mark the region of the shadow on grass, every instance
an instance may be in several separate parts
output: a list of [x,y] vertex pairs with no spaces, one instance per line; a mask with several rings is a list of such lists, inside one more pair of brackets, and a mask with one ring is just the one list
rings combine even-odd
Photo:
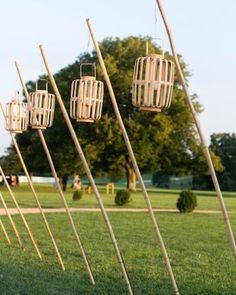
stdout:
[[[1,264],[0,279],[0,295],[24,295],[28,294],[35,295],[53,295],[60,294],[67,295],[90,294],[102,295],[109,294],[119,295],[124,294],[128,294],[123,279],[106,273],[99,277],[95,277],[96,283],[93,287],[91,284],[86,274],[76,273],[68,271],[63,272],[58,270],[50,271],[33,264],[27,265],[17,265]],[[157,294],[157,289],[159,294],[165,295],[172,294],[168,281],[163,280],[158,282],[148,279],[141,275],[138,280],[132,281],[134,294]]]
[[[104,295],[108,294],[117,295],[128,294],[122,278],[115,277],[110,274],[105,274],[101,277],[96,277],[96,285],[94,286],[90,284],[87,274],[76,273],[68,271],[51,270],[45,270],[45,268],[35,264],[25,265],[23,264],[17,265],[1,264],[0,279],[0,295],[42,295],[60,295],[58,294],[69,295],[89,294]],[[143,295],[143,294],[154,295],[154,294],[169,295],[173,294],[168,278],[162,279],[157,277],[156,280],[145,277],[145,271],[133,280],[131,279],[131,283],[133,288],[134,294]],[[194,281],[189,281],[179,285],[180,294],[193,295],[197,295],[201,294],[208,295],[231,295],[236,294],[236,290],[232,289],[222,290],[212,289],[212,286],[208,286],[207,283],[203,283],[201,279],[196,278]]]

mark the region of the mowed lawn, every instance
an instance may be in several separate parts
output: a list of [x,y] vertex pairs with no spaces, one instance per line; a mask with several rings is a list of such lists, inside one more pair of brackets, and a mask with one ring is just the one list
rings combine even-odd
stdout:
[[[120,271],[106,227],[99,212],[80,212],[73,214],[74,219],[90,262],[96,282],[95,286],[91,285],[77,245],[70,229],[66,215],[62,213],[50,213],[46,215],[54,233],[66,267],[66,272],[61,271],[50,240],[44,226],[40,215],[25,215],[31,227],[43,256],[43,262],[38,259],[25,230],[19,216],[12,216],[25,242],[25,250],[21,251],[6,216],[2,217],[3,222],[7,229],[11,238],[13,247],[7,246],[4,236],[0,236],[1,265],[0,270],[0,294],[12,295],[25,294],[128,294]],[[155,213],[168,251],[179,288],[181,294],[192,295],[206,294],[231,295],[236,294],[236,261],[232,254],[221,214],[199,214]],[[173,294],[161,253],[154,234],[150,219],[147,213],[110,212],[109,214],[130,278],[134,294]],[[178,191],[152,190],[150,194],[154,208],[174,208],[178,195]],[[55,188],[42,186],[36,186],[43,207],[50,208],[63,207]],[[198,209],[219,210],[218,202],[214,193],[198,192]],[[13,190],[21,207],[36,207],[32,195],[26,186],[22,186]],[[98,207],[94,195],[84,194],[83,199],[77,202],[72,201],[72,190],[68,190],[65,194],[70,207]],[[236,194],[230,193],[224,195],[234,233],[236,236]],[[125,207],[145,208],[142,193],[132,194],[132,202]],[[105,191],[101,188],[101,194],[106,207],[114,207],[114,196],[106,196]],[[8,198],[5,188],[0,188],[10,207],[14,207]]]
[[[153,207],[153,208],[168,209],[176,209],[176,203],[180,190],[149,189],[148,191]],[[59,193],[53,186],[37,185],[35,188],[43,208],[57,208],[63,206]],[[196,209],[201,210],[219,210],[220,208],[218,200],[215,192],[197,191],[194,193],[197,195],[198,205]],[[72,201],[73,189],[68,188],[64,194],[70,207],[93,208],[99,208],[95,197],[93,193],[89,194],[84,192],[83,198],[79,201]],[[30,188],[25,184],[24,184],[12,189],[21,207],[37,207],[37,206]],[[129,208],[146,208],[145,202],[142,194],[139,189],[138,192],[131,195],[132,201],[124,207]],[[224,192],[223,194],[226,206],[229,211],[236,211],[236,192]],[[114,202],[114,195],[107,195],[106,192],[105,187],[99,186],[99,191],[105,206],[110,208],[117,207]],[[10,208],[14,206],[5,187],[0,187],[0,189],[3,193],[7,204]]]

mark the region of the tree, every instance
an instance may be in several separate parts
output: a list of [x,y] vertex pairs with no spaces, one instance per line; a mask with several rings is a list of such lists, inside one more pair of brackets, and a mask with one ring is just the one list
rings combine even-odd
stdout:
[[236,189],[236,135],[235,133],[229,134],[231,133],[216,133],[211,135],[211,142],[210,146],[211,148],[214,152],[221,160],[224,167],[225,168],[223,172],[218,174],[219,180],[220,183],[223,190],[235,191]]
[[[141,113],[131,104],[131,89],[134,63],[136,58],[145,54],[145,42],[148,38],[134,37],[122,38],[106,38],[100,44],[104,59],[116,96],[119,108],[126,127],[140,168],[142,172],[161,171],[168,174],[183,175],[190,174],[197,169],[202,170],[202,164],[199,154],[199,141],[196,135],[196,131],[191,114],[185,102],[184,94],[176,74],[171,108],[162,113]],[[78,136],[93,175],[100,175],[107,174],[117,176],[127,176],[127,182],[129,190],[135,190],[136,176],[125,146],[122,135],[113,111],[108,92],[105,86],[105,92],[102,119],[95,124],[79,124],[73,121],[73,125]],[[77,174],[83,174],[83,169],[76,152],[58,106],[56,105],[54,125],[44,133],[57,168],[60,175],[71,174],[76,171]],[[32,171],[47,172],[48,168],[46,161],[42,161],[44,156],[35,132],[30,131],[22,135],[17,136],[17,140],[24,153],[26,161]],[[81,54],[75,62],[56,73],[55,78],[67,109],[69,110],[69,102],[71,81],[79,78],[80,62],[96,62],[96,52]],[[202,110],[195,94],[192,99],[197,112]],[[160,52],[154,43],[150,42],[149,52]],[[189,75],[185,64],[179,55],[186,79]],[[101,69],[97,66],[97,76],[99,80],[103,80]],[[27,84],[30,89],[34,90],[35,85],[32,81]],[[167,52],[165,57],[172,58]]]
[[12,144],[7,148],[6,153],[6,155],[1,157],[0,158],[0,165],[4,171],[4,173],[8,175],[9,174],[17,175],[20,171],[21,173],[23,169],[21,166],[16,152],[13,145]]

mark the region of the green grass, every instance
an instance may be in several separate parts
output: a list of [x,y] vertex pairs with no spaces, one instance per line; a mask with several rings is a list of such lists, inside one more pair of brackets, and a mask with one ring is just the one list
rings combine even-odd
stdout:
[[[91,285],[80,255],[78,247],[75,242],[65,214],[58,213],[46,215],[56,237],[66,268],[65,272],[61,271],[40,215],[30,215],[26,216],[43,254],[43,262],[38,259],[27,235],[19,216],[13,216],[25,243],[25,251],[20,250],[9,223],[5,216],[1,218],[8,230],[13,243],[12,247],[7,246],[2,233],[0,237],[0,295],[7,295],[43,294],[47,295],[62,294],[68,295],[87,294],[105,295],[110,294],[127,294],[126,288],[115,257],[110,239],[100,213],[94,212],[73,213],[76,225],[80,232],[82,241],[90,262],[96,281],[96,286]],[[158,213],[156,216],[168,251],[181,295],[231,295],[236,294],[236,264],[230,248],[221,214],[194,214]],[[109,213],[109,214],[130,278],[135,294],[153,294],[170,295],[172,291],[160,250],[157,244],[149,217],[147,213]],[[178,194],[176,191],[157,190],[150,193],[154,207],[163,208],[174,208]],[[54,189],[48,187],[38,186],[39,197],[44,207],[62,207],[61,202]],[[218,203],[214,193],[208,193],[198,192],[198,208],[207,209],[218,209]],[[79,202],[72,202],[72,191],[68,191],[66,195],[71,207],[97,207],[95,196],[85,194]],[[23,186],[14,190],[17,198],[22,207],[35,206],[33,199],[27,188]],[[232,212],[230,218],[235,236],[236,234],[236,199],[233,194],[225,194],[225,201]],[[144,208],[144,204],[141,192],[133,195],[133,201],[127,206],[131,207]],[[106,207],[114,206],[114,197],[105,195],[103,190],[102,195]],[[3,195],[7,195],[3,189]],[[12,205],[9,200],[8,205]]]
[[[148,192],[152,202],[153,208],[176,208],[176,202],[180,191],[176,190],[167,190],[153,189]],[[37,193],[44,208],[55,208],[63,206],[58,192],[51,186],[47,186],[37,185],[36,188]],[[210,192],[196,191],[198,203],[197,209],[202,210],[218,210],[220,209],[218,200],[216,196],[215,192]],[[29,188],[25,184],[13,189],[13,190],[21,207],[37,207],[33,196]],[[98,207],[94,194],[84,194],[82,199],[77,202],[72,200],[73,190],[71,189],[66,189],[65,196],[70,207],[89,207],[94,208]],[[132,193],[132,201],[124,207],[133,208],[146,208],[142,192]],[[227,209],[231,211],[236,211],[236,193],[227,193],[229,192],[223,194]],[[98,187],[104,203],[106,207],[116,207],[114,200],[114,196],[110,195],[106,195],[104,187]],[[14,207],[6,191],[6,188],[1,188],[2,191],[9,207]]]
[[[0,282],[0,294],[14,295],[21,294],[126,294],[126,288],[118,267],[107,231],[99,213],[84,213],[74,214],[77,226],[80,230],[82,240],[91,264],[97,284],[95,286],[91,286],[76,244],[70,231],[65,214],[46,214],[52,227],[65,262],[66,271],[62,272],[58,264],[49,239],[39,216],[29,215],[27,219],[37,239],[44,258],[42,262],[39,261],[34,251],[18,217],[14,217],[25,242],[26,248],[25,252],[20,251],[14,238],[12,249],[7,246],[2,236],[0,242],[1,255]],[[173,268],[181,293],[186,295],[213,294],[236,294],[236,272],[235,261],[229,247],[221,217],[217,215],[169,214],[160,213],[157,218],[167,247]],[[128,271],[135,294],[172,294],[172,290],[168,279],[159,248],[156,243],[147,213],[109,213]],[[236,216],[232,214],[231,219],[235,229],[236,223]],[[5,216],[2,221],[10,228]],[[14,236],[10,230],[10,237]]]

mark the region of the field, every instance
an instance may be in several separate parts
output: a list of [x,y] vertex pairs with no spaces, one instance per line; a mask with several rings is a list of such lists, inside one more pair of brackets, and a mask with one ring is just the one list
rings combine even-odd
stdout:
[[[91,285],[77,246],[75,242],[66,217],[63,213],[48,213],[47,217],[55,235],[66,267],[66,272],[61,271],[40,215],[30,214],[26,216],[43,254],[43,261],[39,260],[36,255],[21,221],[18,216],[13,216],[25,243],[25,251],[20,251],[9,223],[5,215],[2,219],[8,230],[13,243],[12,247],[7,246],[4,237],[0,236],[1,265],[0,270],[0,294],[12,295],[23,294],[72,294],[127,294],[125,285],[115,258],[111,242],[102,218],[100,212],[80,212],[73,214],[78,229],[95,277],[96,285]],[[179,288],[181,294],[190,295],[231,295],[236,294],[236,264],[230,248],[221,214],[183,214],[167,213],[155,213],[168,251]],[[129,274],[132,286],[135,294],[159,294],[163,295],[172,294],[171,288],[161,254],[155,238],[148,214],[144,212],[108,212]],[[153,190],[149,192],[154,208],[175,208],[178,191]],[[40,200],[44,208],[52,208],[63,207],[56,190],[52,187],[36,186]],[[197,192],[199,210],[219,210],[218,201],[213,192]],[[36,207],[33,197],[26,186],[21,186],[13,190],[21,207]],[[83,199],[77,202],[72,201],[72,189],[65,192],[70,207],[85,207],[96,208],[97,204],[94,195],[84,194]],[[235,236],[236,234],[236,193],[226,193],[224,195]],[[125,207],[132,208],[145,208],[142,193],[132,194],[132,202]],[[105,194],[104,188],[100,188],[101,194],[106,208],[115,207],[113,196]],[[11,202],[5,189],[1,189],[9,207],[14,207]]]

